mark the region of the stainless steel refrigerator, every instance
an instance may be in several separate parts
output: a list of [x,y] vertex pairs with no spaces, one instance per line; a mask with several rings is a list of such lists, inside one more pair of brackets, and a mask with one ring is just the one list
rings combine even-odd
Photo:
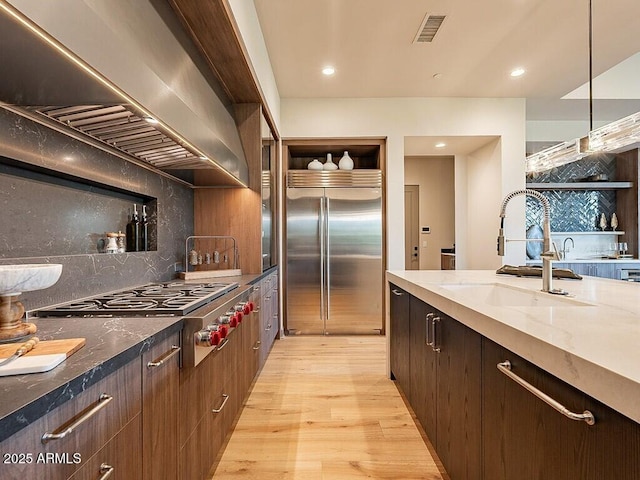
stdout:
[[382,243],[382,193],[381,174],[379,170],[355,171],[349,172],[288,171],[286,209],[287,249],[286,293],[287,305],[287,333],[292,334],[380,334],[383,325],[382,308],[383,286]]

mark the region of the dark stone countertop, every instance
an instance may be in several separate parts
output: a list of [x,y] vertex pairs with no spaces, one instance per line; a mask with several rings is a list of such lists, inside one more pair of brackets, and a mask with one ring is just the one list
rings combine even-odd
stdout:
[[[134,359],[171,334],[181,330],[183,325],[182,317],[115,317],[109,318],[50,317],[46,318],[29,318],[38,328],[37,335],[42,341],[69,338],[86,338],[86,345],[49,372],[33,374],[0,377],[0,442],[72,398]],[[224,277],[228,281],[236,281],[241,285],[250,285],[276,270],[275,265],[260,274],[247,274],[235,277]]]
[[62,318],[29,319],[38,326],[37,335],[42,341],[69,338],[86,338],[86,344],[62,363],[49,372],[0,377],[0,441],[4,440],[83,391],[89,387],[147,351],[153,345],[182,328],[182,317],[144,317],[80,318],[76,317]]

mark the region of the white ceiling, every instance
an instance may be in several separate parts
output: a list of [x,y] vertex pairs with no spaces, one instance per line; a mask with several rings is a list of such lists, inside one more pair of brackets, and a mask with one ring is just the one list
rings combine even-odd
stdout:
[[[561,99],[589,81],[588,16],[588,0],[254,0],[281,97],[526,97],[528,119],[588,119],[588,105],[584,99]],[[594,82],[594,97],[616,98],[594,102],[594,120],[610,121],[640,110],[638,90],[640,69],[638,57],[625,61],[640,51],[640,36],[637,32],[640,19],[640,0],[593,0],[593,64],[596,77],[622,62],[619,74],[610,73]],[[427,13],[447,16],[433,43],[415,44],[413,40]],[[528,72],[520,78],[511,78],[508,73],[517,66],[523,66]],[[328,63],[336,67],[336,75],[324,77],[319,70]]]

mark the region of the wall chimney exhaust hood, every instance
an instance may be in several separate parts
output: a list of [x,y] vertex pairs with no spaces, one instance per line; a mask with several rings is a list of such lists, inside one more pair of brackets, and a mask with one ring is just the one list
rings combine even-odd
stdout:
[[248,184],[248,168],[230,105],[223,103],[225,97],[207,65],[203,62],[168,4],[157,0],[57,0],[53,3],[34,0],[0,0],[0,55],[4,71],[0,80],[0,106],[8,110],[52,127],[144,166],[170,175],[194,186],[235,186]]

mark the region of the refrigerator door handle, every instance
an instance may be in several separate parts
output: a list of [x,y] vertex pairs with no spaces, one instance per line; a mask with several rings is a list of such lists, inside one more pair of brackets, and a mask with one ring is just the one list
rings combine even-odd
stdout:
[[326,323],[329,319],[331,314],[331,305],[330,301],[331,297],[330,292],[331,288],[331,284],[330,265],[331,261],[330,246],[330,237],[331,239],[329,223],[330,213],[330,198],[325,195],[326,209],[325,219],[326,223],[326,253],[325,257],[326,269],[326,306],[325,329],[326,334]]
[[325,226],[325,216],[324,197],[319,197],[320,207],[319,223],[320,249],[320,314],[323,325],[323,335],[326,330],[326,328],[325,296],[326,298],[325,285],[326,280],[325,273],[325,264],[326,260],[325,249],[325,241],[326,237]]

